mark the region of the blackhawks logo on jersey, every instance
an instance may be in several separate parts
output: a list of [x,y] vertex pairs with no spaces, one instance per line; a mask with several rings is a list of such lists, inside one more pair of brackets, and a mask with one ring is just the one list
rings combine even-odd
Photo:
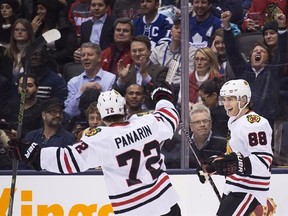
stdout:
[[247,119],[249,123],[250,122],[252,124],[256,122],[259,122],[261,118],[259,115],[247,115]]
[[90,130],[89,130],[84,134],[88,137],[89,137],[94,135],[101,131],[101,129],[99,128],[94,128]]

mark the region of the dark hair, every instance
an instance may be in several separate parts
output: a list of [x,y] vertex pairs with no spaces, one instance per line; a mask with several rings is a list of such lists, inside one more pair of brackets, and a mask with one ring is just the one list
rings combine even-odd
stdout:
[[205,94],[211,95],[215,92],[219,97],[220,91],[220,90],[223,84],[224,84],[224,80],[220,78],[217,78],[217,77],[212,80],[207,80],[202,83],[199,88],[199,92],[200,90]]
[[[60,16],[60,11],[64,9],[65,7],[65,5],[61,2],[58,0],[37,0],[36,2],[36,6],[40,4],[41,5],[46,8],[47,12],[46,16],[45,16],[44,20],[37,31],[35,33],[36,37],[41,35],[42,34],[42,30],[46,27],[48,27],[49,30],[55,28],[59,20]],[[37,13],[37,10],[36,11]]]
[[92,102],[97,102],[98,98],[100,94],[100,91],[96,89],[87,89],[87,90],[83,92],[83,93],[80,97],[79,103],[78,108],[79,106],[80,111],[86,111],[89,106]]
[[181,18],[177,17],[174,21],[173,19],[173,25],[181,25]]
[[143,35],[139,35],[135,36],[133,39],[132,37],[132,42],[130,43],[135,42],[141,42],[145,44],[149,51],[150,49],[151,51],[151,44],[150,40],[147,36]]
[[251,50],[250,53],[249,57],[251,57],[248,59],[251,59],[252,54],[254,49],[256,48],[254,47],[260,46],[266,50],[268,54],[268,60],[271,60],[271,55],[272,55],[271,51],[268,46],[263,42],[265,41],[259,41],[257,42],[253,45]]
[[[38,87],[39,85],[39,81],[38,77],[34,74],[31,73],[27,75],[27,78],[32,78],[34,80],[34,84]],[[19,84],[19,82],[21,78],[25,76],[24,72],[23,74],[22,72],[18,78],[17,83],[18,86]]]
[[116,27],[119,23],[122,24],[126,24],[130,25],[131,31],[131,35],[134,36],[135,31],[135,27],[131,19],[127,17],[123,17],[116,19],[113,26],[115,32]]
[[135,84],[132,84],[126,87],[125,94],[127,94],[130,87],[132,86],[136,86],[140,88],[142,93],[144,94],[144,87],[138,84],[134,83]]
[[[20,6],[18,1],[16,0],[0,0],[0,7],[3,4],[7,4],[11,7],[13,12],[12,13],[11,17],[9,18],[9,22],[10,21],[12,25],[16,19],[18,15],[19,9]],[[3,22],[4,24],[4,19],[1,14],[0,19],[0,25],[2,26]]]

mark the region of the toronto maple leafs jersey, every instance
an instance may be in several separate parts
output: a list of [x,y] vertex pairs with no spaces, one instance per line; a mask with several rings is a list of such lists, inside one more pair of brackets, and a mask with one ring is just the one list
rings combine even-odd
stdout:
[[271,145],[272,135],[272,130],[268,121],[264,118],[256,113],[252,111],[237,119],[230,118],[228,122],[228,127],[230,131],[230,137],[228,141],[228,152],[240,152],[245,157],[249,157],[251,165],[251,175],[242,175],[234,174],[226,177],[224,192],[226,195],[230,192],[243,192],[251,194],[262,204],[266,205],[270,183],[271,171],[270,171],[273,158],[273,154]]
[[72,173],[81,172],[94,167],[101,166],[103,171],[111,203],[115,214],[134,216],[157,216],[168,213],[171,207],[177,203],[178,197],[165,170],[164,157],[160,152],[160,143],[163,141],[172,137],[179,122],[178,114],[172,103],[166,100],[160,100],[156,106],[155,112],[144,114],[134,115],[130,117],[129,121],[118,124],[113,124],[108,127],[99,127],[86,133],[82,138],[81,142],[64,148],[43,148],[41,151],[41,167],[46,170],[58,173]]
[[134,19],[135,31],[135,35],[145,35],[149,37],[151,42],[152,47],[155,47],[160,39],[171,36],[170,35],[170,34],[173,22],[171,18],[159,13],[158,13],[150,24],[147,24],[145,17],[146,16],[141,16],[140,18],[136,19]]
[[192,44],[192,45],[198,49],[198,48],[211,47],[212,43],[212,39],[211,39],[215,31],[219,28],[221,28],[221,20],[218,18],[212,15],[210,15],[207,19],[202,22],[197,21],[195,16],[191,16],[189,19],[189,40]]

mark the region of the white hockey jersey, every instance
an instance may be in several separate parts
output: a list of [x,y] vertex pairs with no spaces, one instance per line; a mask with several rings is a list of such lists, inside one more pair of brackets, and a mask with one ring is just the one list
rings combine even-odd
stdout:
[[261,204],[266,205],[270,183],[271,171],[270,171],[273,158],[273,154],[271,145],[272,135],[272,130],[267,120],[254,112],[250,112],[236,120],[230,118],[228,122],[228,127],[230,131],[231,139],[228,138],[228,150],[235,152],[240,152],[245,157],[249,157],[251,164],[252,174],[247,176],[235,174],[226,177],[226,181],[224,191],[227,195],[230,191],[235,192],[243,192],[252,194]]
[[158,216],[169,212],[171,207],[178,202],[178,196],[173,188],[169,178],[165,170],[164,157],[160,152],[160,143],[163,141],[172,137],[179,123],[178,113],[175,109],[173,104],[166,100],[162,100],[157,103],[155,112],[151,114],[134,115],[126,122],[119,124],[113,124],[108,127],[99,127],[85,134],[82,138],[81,142],[65,148],[43,148],[41,151],[41,168],[50,171],[60,173],[72,173],[81,172],[94,167],[101,166],[103,171],[111,203],[115,214],[134,216]]

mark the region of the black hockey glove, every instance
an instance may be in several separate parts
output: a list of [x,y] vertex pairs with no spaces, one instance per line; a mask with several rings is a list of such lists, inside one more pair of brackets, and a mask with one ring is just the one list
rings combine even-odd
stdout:
[[9,157],[12,159],[20,161],[24,161],[28,166],[32,166],[35,170],[40,170],[42,169],[40,165],[40,155],[41,147],[36,143],[29,143],[22,139],[13,139],[8,142],[9,146]]
[[251,174],[251,166],[249,158],[244,158],[242,154],[238,152],[237,153],[233,152],[230,154],[217,157],[211,157],[210,160],[205,163],[204,162],[205,171],[209,173],[213,173],[226,176],[237,173],[240,174]]
[[[149,87],[154,89],[151,92],[151,97],[155,104],[156,103],[161,99],[165,99],[173,103],[174,103],[174,100],[172,86],[166,82],[164,82],[162,83],[156,87],[155,86]],[[151,83],[148,85],[152,85]]]

